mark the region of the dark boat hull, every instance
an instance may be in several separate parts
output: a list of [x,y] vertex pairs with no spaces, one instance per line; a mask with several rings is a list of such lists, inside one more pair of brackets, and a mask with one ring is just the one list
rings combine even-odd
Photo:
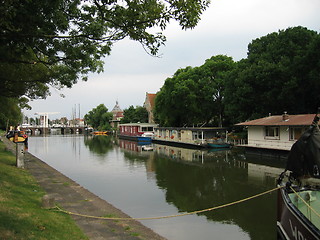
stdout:
[[121,139],[135,141],[142,142],[146,142],[151,143],[152,140],[151,137],[134,136],[123,135],[119,135],[120,140]]
[[288,193],[286,188],[281,188],[283,189],[278,190],[278,206],[277,221],[278,235],[278,239],[307,240],[320,239],[320,231],[296,208],[289,198]]
[[231,145],[227,143],[223,144],[215,143],[217,144],[213,143],[208,143],[208,147],[213,148],[230,148],[231,146]]

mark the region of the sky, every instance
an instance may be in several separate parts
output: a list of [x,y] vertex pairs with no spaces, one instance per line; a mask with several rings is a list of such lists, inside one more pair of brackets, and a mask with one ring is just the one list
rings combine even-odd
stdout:
[[[159,49],[160,58],[148,55],[139,43],[127,39],[120,41],[114,45],[110,56],[105,57],[104,72],[99,74],[90,73],[87,82],[80,81],[70,89],[59,90],[51,89],[51,95],[45,100],[34,100],[29,103],[33,110],[23,111],[29,117],[35,117],[35,113],[48,112],[50,120],[64,117],[70,119],[75,115],[82,118],[88,112],[102,103],[111,111],[115,105],[117,100],[123,110],[131,106],[142,106],[147,93],[156,93],[163,85],[166,79],[172,76],[178,69],[190,66],[195,67],[200,66],[211,57],[220,54],[230,56],[236,61],[246,58],[248,44],[253,40],[274,32],[297,26],[302,26],[320,33],[320,0],[212,0],[209,8],[204,12],[198,25],[192,30],[183,30],[173,21],[163,33],[167,38],[166,44]],[[63,99],[60,94],[65,95]]]

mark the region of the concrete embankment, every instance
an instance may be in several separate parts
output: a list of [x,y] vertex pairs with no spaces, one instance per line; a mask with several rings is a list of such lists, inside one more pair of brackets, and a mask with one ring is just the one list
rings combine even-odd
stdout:
[[[85,215],[101,217],[109,217],[128,218],[130,217],[107,202],[98,197],[75,182],[54,169],[36,157],[29,153],[25,153],[25,167],[36,179],[49,196],[53,198],[57,205],[66,211],[78,213]],[[120,240],[134,240],[136,239],[161,240],[165,239],[154,232],[137,221],[133,220],[128,221],[118,220],[111,220],[99,219],[76,216],[72,216],[72,217],[78,225],[90,239],[95,240],[109,239]],[[4,138],[3,137],[4,142],[8,149],[15,153],[15,144]]]

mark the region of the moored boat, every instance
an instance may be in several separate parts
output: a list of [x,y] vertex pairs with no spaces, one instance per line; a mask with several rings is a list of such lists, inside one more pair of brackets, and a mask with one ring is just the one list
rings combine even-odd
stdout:
[[230,148],[231,146],[230,144],[222,140],[218,140],[214,141],[208,141],[207,144],[209,148]]
[[316,239],[320,239],[320,181],[318,180],[320,176],[319,172],[320,168],[320,132],[318,123],[319,119],[317,114],[313,122],[309,128],[292,147],[288,159],[286,169],[280,176],[278,180],[278,184],[279,188],[278,193],[278,205],[277,218],[278,238],[283,239],[309,240]]
[[[156,127],[155,130],[155,136],[153,142],[161,144],[177,146],[195,148],[206,148],[208,147],[213,148],[217,148],[217,147],[221,148],[230,147],[230,145],[226,143],[227,132],[227,128],[213,127]],[[210,143],[213,145],[209,146],[209,144]]]
[[224,143],[218,144],[220,143],[207,143],[208,147],[213,148],[229,148],[232,146],[230,144],[226,143],[222,144]]
[[151,142],[153,138],[154,134],[154,129],[157,125],[156,124],[148,123],[128,123],[126,124],[120,124],[119,127],[120,131],[119,134],[119,138],[136,141],[145,142]]
[[14,131],[13,127],[10,127],[10,129],[6,135],[6,136],[9,140],[14,142],[17,143],[23,143],[27,144],[28,140],[28,136],[26,135],[24,131],[20,131],[20,128],[18,127]]
[[109,133],[106,131],[97,131],[93,132],[93,135],[106,135]]

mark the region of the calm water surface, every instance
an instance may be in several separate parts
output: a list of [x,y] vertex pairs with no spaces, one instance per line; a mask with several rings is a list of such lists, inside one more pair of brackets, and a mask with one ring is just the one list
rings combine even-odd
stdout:
[[[124,141],[109,137],[101,136],[90,137],[81,135],[51,135],[44,137],[29,137],[29,151],[53,167],[103,199],[109,202],[132,217],[151,217],[171,215],[214,207],[248,197],[275,187],[275,180],[284,163],[277,159],[260,159],[247,156],[236,150],[226,150],[213,152],[178,148],[161,145],[140,146],[135,142]],[[145,220],[141,222],[161,235],[171,240],[238,239],[236,240],[258,239],[265,240],[276,239],[276,192],[244,203],[214,211],[174,218],[157,220]]]

